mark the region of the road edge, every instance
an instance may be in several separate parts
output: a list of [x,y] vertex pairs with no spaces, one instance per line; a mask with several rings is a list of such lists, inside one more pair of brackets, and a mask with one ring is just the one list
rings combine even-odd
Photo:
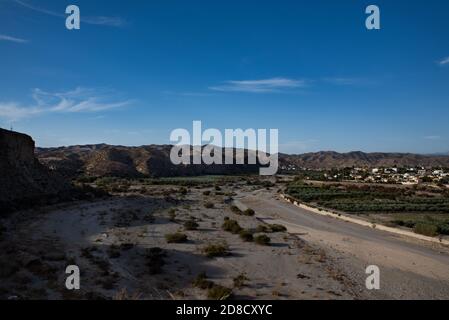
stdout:
[[304,204],[291,197],[281,193],[279,196],[284,200],[296,206],[297,207],[319,215],[331,217],[337,219],[348,222],[383,231],[420,240],[441,244],[449,246],[449,240],[438,238],[431,237],[418,234],[408,231],[369,222],[344,215],[336,213],[322,209],[318,209]]

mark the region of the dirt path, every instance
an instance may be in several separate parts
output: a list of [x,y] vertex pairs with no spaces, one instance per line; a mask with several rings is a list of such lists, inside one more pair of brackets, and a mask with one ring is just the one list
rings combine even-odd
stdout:
[[[338,261],[340,266],[347,274],[351,274],[358,287],[359,292],[369,298],[404,299],[449,299],[449,248],[436,244],[430,244],[400,237],[384,232],[337,220],[331,217],[322,216],[312,213],[279,199],[276,195],[270,192],[263,191],[240,195],[239,200],[244,204],[256,210],[260,220],[280,223],[286,226],[289,232],[299,234],[308,242],[318,245]],[[378,265],[381,273],[381,289],[369,291],[365,287],[365,268],[370,265]]]

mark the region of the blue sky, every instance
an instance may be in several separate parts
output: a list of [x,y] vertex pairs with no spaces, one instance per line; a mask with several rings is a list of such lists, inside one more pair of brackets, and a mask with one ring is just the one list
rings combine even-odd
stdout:
[[[178,128],[192,128],[192,120],[202,120],[204,128],[279,128],[281,152],[297,153],[322,150],[351,151],[355,150],[436,153],[449,151],[449,0],[409,1],[310,1],[233,1],[184,1],[22,0],[0,0],[0,126],[31,134],[39,147],[94,143],[133,145],[168,143],[171,130]],[[369,31],[365,28],[365,7],[370,4],[379,5],[381,12],[381,30]],[[79,5],[81,13],[81,29],[69,31],[65,27],[65,7],[71,4]]]

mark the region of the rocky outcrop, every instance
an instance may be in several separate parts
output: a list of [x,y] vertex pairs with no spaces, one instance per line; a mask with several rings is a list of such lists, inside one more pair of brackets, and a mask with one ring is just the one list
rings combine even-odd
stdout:
[[70,185],[57,174],[51,172],[36,159],[35,154],[35,144],[31,137],[27,135],[2,129],[0,129],[0,213],[2,213],[45,201],[52,197],[57,197],[63,192],[70,190]]

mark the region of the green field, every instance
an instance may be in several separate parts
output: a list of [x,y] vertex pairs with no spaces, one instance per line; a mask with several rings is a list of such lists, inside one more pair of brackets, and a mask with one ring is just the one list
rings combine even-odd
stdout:
[[449,197],[447,193],[440,192],[428,193],[419,192],[411,188],[401,188],[367,185],[354,185],[330,184],[318,185],[300,181],[296,181],[289,184],[287,188],[287,194],[299,200],[299,201],[323,208],[327,208],[351,214],[364,214],[372,216],[378,214],[386,214],[389,216],[388,223],[403,227],[414,229],[418,233],[431,235],[444,234],[449,234]]

